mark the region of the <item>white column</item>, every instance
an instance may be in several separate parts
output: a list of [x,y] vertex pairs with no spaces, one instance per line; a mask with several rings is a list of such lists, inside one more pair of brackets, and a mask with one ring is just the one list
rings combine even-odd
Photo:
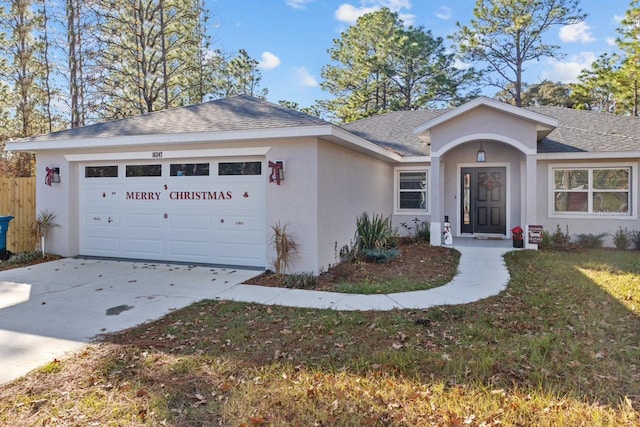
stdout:
[[525,222],[524,233],[525,247],[529,249],[538,249],[538,244],[530,244],[528,241],[528,231],[529,225],[537,225],[537,154],[526,154],[526,180],[525,185],[526,209],[524,214]]
[[430,180],[430,189],[431,187],[430,202],[431,219],[430,228],[430,244],[433,246],[442,246],[442,219],[441,195],[443,184],[441,179],[440,164],[440,157],[433,156],[431,157]]

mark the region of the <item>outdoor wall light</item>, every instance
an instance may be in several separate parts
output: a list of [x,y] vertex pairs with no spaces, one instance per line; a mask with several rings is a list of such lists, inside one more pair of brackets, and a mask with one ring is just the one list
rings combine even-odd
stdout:
[[477,162],[482,163],[486,162],[486,152],[484,151],[482,142],[481,140],[481,145],[479,150],[477,152]]
[[60,183],[60,168],[58,167],[53,167],[52,182],[55,183]]

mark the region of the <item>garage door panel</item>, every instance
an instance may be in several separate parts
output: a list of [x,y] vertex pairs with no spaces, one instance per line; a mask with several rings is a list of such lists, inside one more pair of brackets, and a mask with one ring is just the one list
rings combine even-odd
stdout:
[[195,242],[191,240],[186,240],[182,241],[170,241],[168,247],[170,256],[185,257],[189,257],[190,260],[194,260],[198,258],[205,259],[209,258],[209,255],[211,251],[210,242]]
[[253,244],[221,243],[218,246],[218,256],[222,264],[230,264],[254,266],[264,266],[263,257],[263,248],[261,245]]
[[129,213],[125,215],[125,229],[131,230],[148,229],[156,229],[161,230],[164,226],[164,219],[161,214],[155,212],[147,214],[133,214]]
[[110,230],[111,233],[113,229],[119,228],[119,214],[112,212],[92,213],[88,212],[82,216],[82,220],[84,225],[98,229]]
[[260,217],[255,217],[243,215],[229,216],[220,217],[219,226],[219,230],[226,231],[240,232],[247,231],[260,231],[264,230],[264,219]]
[[208,231],[211,229],[211,216],[200,215],[178,214],[169,214],[169,218],[168,226],[170,230],[174,230],[187,231],[191,230],[199,232]]
[[[143,258],[147,256],[160,257],[163,253],[163,239],[144,239],[140,238],[136,239],[132,238],[124,238],[124,246],[123,250],[129,254]],[[161,258],[150,258],[153,259],[163,259]]]
[[114,184],[107,185],[101,184],[103,185],[94,185],[89,188],[85,187],[83,193],[82,191],[82,196],[85,201],[90,203],[103,205],[111,203],[117,206],[120,202],[118,195],[118,193],[114,188]]
[[118,256],[120,251],[120,247],[119,246],[120,240],[116,238],[110,237],[88,237],[83,239],[84,247],[88,250],[98,252],[103,256]]

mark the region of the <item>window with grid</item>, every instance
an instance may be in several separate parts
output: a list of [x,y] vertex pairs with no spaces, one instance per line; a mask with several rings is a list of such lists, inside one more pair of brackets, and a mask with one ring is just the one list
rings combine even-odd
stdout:
[[630,209],[631,195],[630,191],[631,181],[631,167],[616,167],[614,168],[559,168],[553,170],[553,180],[554,212],[562,214],[566,213],[591,214],[612,213],[620,215],[630,215]]
[[428,211],[428,198],[427,187],[428,171],[413,171],[398,171],[398,211]]

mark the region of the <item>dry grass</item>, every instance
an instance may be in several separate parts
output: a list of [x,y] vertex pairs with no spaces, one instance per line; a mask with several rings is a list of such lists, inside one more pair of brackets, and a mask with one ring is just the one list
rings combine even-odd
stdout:
[[498,296],[473,304],[420,311],[368,312],[341,312],[297,309],[222,302],[202,302],[135,329],[107,337],[78,356],[48,365],[24,378],[0,388],[0,425],[220,425],[381,426],[448,425],[640,426],[640,316],[640,264],[633,252],[589,251],[579,255],[521,252],[506,256],[512,277],[509,289]]

